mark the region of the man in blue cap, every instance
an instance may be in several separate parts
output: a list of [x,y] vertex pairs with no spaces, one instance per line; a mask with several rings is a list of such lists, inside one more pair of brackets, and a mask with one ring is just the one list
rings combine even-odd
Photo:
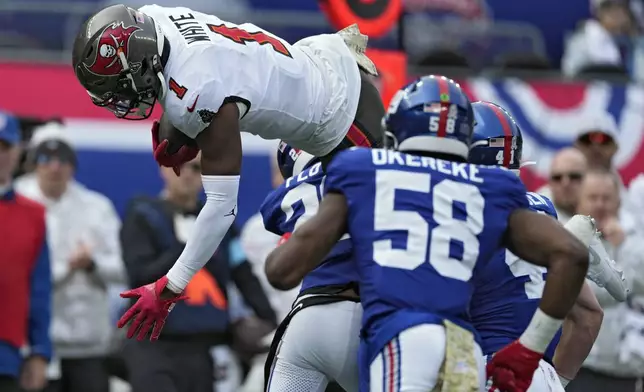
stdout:
[[21,141],[21,134],[18,119],[15,117],[0,111],[0,195],[5,193],[10,184],[13,172],[16,167],[20,153],[19,145]]
[[[0,236],[2,245],[0,249],[0,290],[11,299],[3,304],[3,315],[0,319],[0,391],[15,392],[22,391],[39,391],[45,386],[47,363],[51,355],[52,348],[49,333],[51,306],[51,282],[49,256],[46,238],[45,209],[41,206],[15,193],[12,186],[12,175],[19,159],[21,138],[18,120],[9,114],[0,112],[0,223]],[[26,358],[21,351],[24,346],[29,348]]]

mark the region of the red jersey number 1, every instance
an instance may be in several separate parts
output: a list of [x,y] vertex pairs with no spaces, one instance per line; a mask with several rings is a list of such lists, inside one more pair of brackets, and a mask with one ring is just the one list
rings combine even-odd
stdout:
[[171,78],[170,77],[168,87],[170,91],[174,92],[179,99],[183,99],[188,90],[187,88],[181,85],[175,80]]
[[273,50],[281,54],[293,58],[287,47],[280,40],[261,31],[252,33],[236,27],[229,27],[223,24],[219,25],[208,25],[211,31],[231,40],[236,43],[244,45],[248,42],[255,42],[262,46],[267,44],[272,46]]

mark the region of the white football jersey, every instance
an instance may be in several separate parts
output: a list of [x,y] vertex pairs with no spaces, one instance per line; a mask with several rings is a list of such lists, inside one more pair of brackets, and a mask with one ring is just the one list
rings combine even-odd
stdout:
[[293,146],[317,156],[327,155],[341,142],[355,117],[360,91],[360,75],[356,61],[341,37],[337,33],[310,37],[292,45],[252,24],[237,25],[212,16],[181,7],[169,8],[149,4],[139,10],[152,17],[170,44],[170,55],[163,72],[168,86],[167,94],[160,101],[172,124],[192,139],[205,128],[222,105],[229,102],[240,102],[240,130],[258,135],[265,139],[281,139]]

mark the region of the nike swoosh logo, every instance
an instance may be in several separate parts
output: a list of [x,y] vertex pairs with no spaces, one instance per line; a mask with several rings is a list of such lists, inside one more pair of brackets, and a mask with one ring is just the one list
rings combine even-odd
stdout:
[[197,102],[199,98],[199,95],[198,95],[195,100],[192,106],[187,108],[187,111],[191,113],[194,112]]

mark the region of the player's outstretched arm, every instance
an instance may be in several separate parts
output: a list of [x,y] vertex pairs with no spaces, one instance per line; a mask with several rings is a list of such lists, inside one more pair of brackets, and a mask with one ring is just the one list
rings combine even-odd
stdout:
[[564,321],[563,328],[563,332],[555,353],[554,360],[554,364],[557,371],[563,384],[566,384],[575,377],[589,353],[599,333],[603,317],[603,311],[589,285],[584,283],[580,294],[572,308]]
[[519,339],[495,353],[486,366],[487,375],[493,379],[492,389],[519,391],[526,391],[544,353],[579,295],[588,266],[588,254],[584,245],[555,220],[549,216],[524,209],[517,209],[509,216],[505,242],[506,247],[518,257],[534,264],[547,267],[548,273],[541,301],[530,323]]
[[202,180],[207,200],[197,219],[191,235],[182,253],[168,273],[156,282],[121,293],[121,297],[138,299],[125,313],[117,323],[119,329],[130,323],[126,337],[131,338],[135,336],[139,340],[145,339],[151,330],[150,340],[154,341],[158,339],[167,317],[175,303],[185,298],[182,293],[190,280],[206,263],[212,256],[235,218],[241,159],[241,137],[239,131],[239,110],[235,104],[226,104],[221,107],[208,126],[195,138],[202,153]]
[[317,214],[296,230],[286,242],[272,251],[267,258],[265,265],[266,276],[271,285],[280,290],[290,290],[297,286],[304,277],[308,273],[320,264],[333,247],[346,231],[346,224],[348,209],[345,196],[338,193],[328,193],[320,204]]
[[237,105],[233,103],[223,104],[207,128],[197,135],[196,141],[201,151],[202,181],[206,197],[206,202],[197,219],[191,235],[187,242],[183,252],[168,273],[168,288],[175,293],[182,292],[192,277],[204,266],[214,253],[236,217],[238,189],[242,155],[241,138],[239,127],[239,110]]

